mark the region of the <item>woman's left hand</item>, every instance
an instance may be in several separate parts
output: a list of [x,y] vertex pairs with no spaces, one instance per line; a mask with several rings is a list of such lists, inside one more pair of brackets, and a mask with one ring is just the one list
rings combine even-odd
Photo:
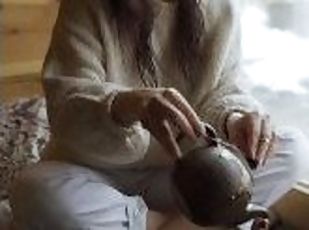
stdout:
[[244,153],[246,158],[252,160],[258,164],[258,165],[263,164],[263,166],[270,155],[274,152],[274,148],[276,143],[276,136],[274,131],[272,127],[269,115],[262,115],[256,112],[250,113],[242,113],[236,112],[229,115],[227,121],[226,128],[228,139],[228,141],[236,146]]

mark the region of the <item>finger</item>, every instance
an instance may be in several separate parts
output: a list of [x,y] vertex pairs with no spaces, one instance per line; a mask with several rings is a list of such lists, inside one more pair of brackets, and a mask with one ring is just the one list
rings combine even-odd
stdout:
[[261,125],[260,138],[259,136],[258,148],[256,154],[256,158],[259,163],[266,161],[267,157],[267,152],[271,143],[272,139],[272,128],[270,120],[270,118],[267,114],[262,120]]
[[194,131],[191,125],[185,116],[177,108],[161,95],[152,98],[148,105],[147,116],[151,119],[162,121],[166,119],[177,128],[181,131],[187,136],[193,140],[195,140],[196,136]]
[[156,139],[166,150],[173,158],[181,156],[181,152],[173,132],[170,125],[169,125],[167,120],[163,120],[155,119],[153,118],[152,114],[145,114],[144,118],[142,121],[143,125]]
[[159,131],[154,133],[155,138],[156,138],[171,156],[173,158],[179,158],[182,156],[181,151],[174,135],[170,125],[167,120],[164,120],[160,126],[160,130]]
[[163,96],[167,99],[178,109],[184,114],[197,134],[205,134],[205,130],[203,125],[195,111],[193,109],[184,97],[176,90],[172,88],[168,88],[170,89],[166,89],[163,93]]
[[266,152],[266,156],[263,161],[262,164],[265,165],[268,158],[272,156],[274,154],[276,146],[277,146],[278,140],[277,136],[276,136],[275,132],[272,132],[272,136],[271,141]]
[[232,128],[230,133],[229,136],[229,142],[237,147],[242,153],[246,158],[251,158],[250,155],[250,150],[247,143],[247,133],[244,123],[246,123],[242,121],[239,127],[239,124]]
[[164,100],[163,102],[163,106],[165,107],[166,114],[165,112],[165,118],[172,124],[178,128],[186,135],[193,140],[195,140],[197,137],[194,131],[194,129],[184,114],[170,102],[166,100]]
[[251,113],[244,117],[244,124],[246,128],[247,143],[248,151],[249,149],[249,154],[248,158],[251,158],[252,160],[256,160],[256,152],[258,147],[258,143],[260,135],[261,129],[261,123],[262,119],[260,115],[257,113]]

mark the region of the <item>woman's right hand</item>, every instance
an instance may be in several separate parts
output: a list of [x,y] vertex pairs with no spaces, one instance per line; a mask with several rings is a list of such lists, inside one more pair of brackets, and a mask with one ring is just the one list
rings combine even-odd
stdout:
[[116,95],[111,108],[112,118],[123,126],[128,126],[137,121],[141,121],[144,128],[148,129],[149,131],[167,151],[169,153],[174,157],[180,157],[181,153],[176,138],[176,134],[173,130],[177,129],[193,140],[195,140],[199,134],[205,133],[202,123],[197,115],[186,100],[177,90],[170,88],[157,88],[153,89],[149,88],[150,89],[131,90],[133,91],[120,92]]

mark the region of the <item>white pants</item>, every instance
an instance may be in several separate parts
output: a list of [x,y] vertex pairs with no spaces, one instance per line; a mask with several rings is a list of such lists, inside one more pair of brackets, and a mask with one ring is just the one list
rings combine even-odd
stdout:
[[[170,192],[169,168],[144,169],[98,170],[67,163],[53,162],[43,162],[24,170],[18,177],[13,184],[10,198],[15,224],[20,230],[108,230],[146,230],[146,215],[148,208],[159,211],[172,210],[176,208],[173,198]],[[267,207],[271,205],[287,191],[295,181],[300,170],[304,168],[301,164],[304,160],[304,154],[309,159],[309,154],[305,148],[306,144],[302,135],[294,132],[280,134],[280,145],[274,157],[270,159],[266,165],[254,172],[255,184],[253,202]]]

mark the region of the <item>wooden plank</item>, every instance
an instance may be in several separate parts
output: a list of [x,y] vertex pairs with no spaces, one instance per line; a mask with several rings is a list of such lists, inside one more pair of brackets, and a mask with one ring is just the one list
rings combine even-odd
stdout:
[[286,224],[291,227],[285,229],[288,229],[307,230],[309,225],[308,213],[309,207],[309,194],[295,189],[293,189],[287,193],[278,201],[276,203],[274,207],[277,212],[281,218],[284,224]]
[[3,4],[1,11],[1,19],[2,21],[0,25],[0,29],[1,33],[18,33],[22,32],[47,31],[49,32],[52,28],[55,21],[57,15],[58,3],[51,3],[38,5],[34,4],[30,4],[26,5],[22,4]]
[[0,82],[0,102],[10,102],[15,101],[20,98],[39,96],[37,95],[43,95],[43,93],[41,83],[39,79],[38,81],[38,76],[29,76],[24,78],[28,79],[24,81],[20,81],[20,78],[19,80],[15,82],[11,81],[4,82]]
[[59,2],[55,0],[41,0],[35,1],[31,0],[25,1],[27,0],[2,0],[1,5],[2,6],[0,14],[1,19],[0,22],[0,79],[14,76],[34,74],[38,75],[40,71],[50,40],[50,36],[57,14]]
[[50,33],[42,33],[30,32],[28,33],[14,33],[7,35],[2,39],[2,43],[3,47],[1,49],[4,55],[1,60],[2,64],[14,63],[19,62],[26,62],[34,60],[42,60],[46,53],[49,44],[50,38]]
[[0,85],[3,84],[14,84],[28,82],[38,81],[39,83],[41,80],[41,74],[39,73],[37,74],[33,74],[21,75],[11,76],[7,78],[0,78]]
[[55,2],[60,2],[57,0],[3,0],[0,2],[4,5],[10,5],[14,4],[19,5],[44,5]]
[[22,77],[22,75],[37,74],[39,75],[41,71],[43,62],[42,60],[32,60],[34,61],[22,62],[16,62],[4,64],[1,64],[1,68],[0,79],[3,79],[11,77],[16,77],[18,76]]

